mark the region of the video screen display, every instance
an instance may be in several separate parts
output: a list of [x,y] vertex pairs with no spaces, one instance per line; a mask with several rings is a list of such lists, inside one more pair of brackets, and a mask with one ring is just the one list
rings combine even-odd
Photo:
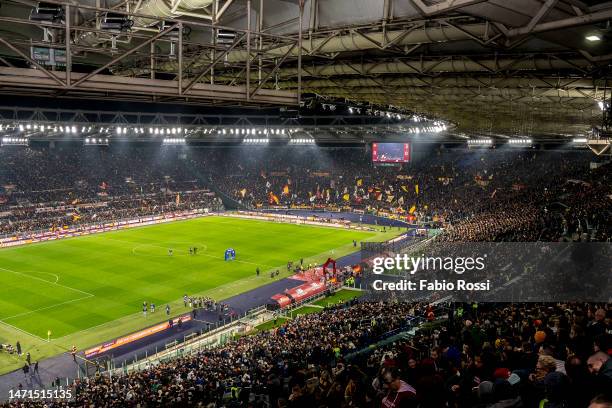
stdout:
[[410,145],[407,143],[373,143],[372,148],[372,160],[376,163],[404,163],[410,161]]

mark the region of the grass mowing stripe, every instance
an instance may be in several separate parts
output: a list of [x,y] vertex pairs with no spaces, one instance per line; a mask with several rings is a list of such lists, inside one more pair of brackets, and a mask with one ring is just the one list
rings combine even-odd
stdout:
[[[56,282],[52,282],[36,277],[23,273],[0,267],[0,270],[27,277],[27,278],[39,280],[43,282],[62,287],[71,290],[79,292],[86,295],[90,295],[93,296],[92,294],[81,290],[64,285],[60,284]],[[56,274],[52,274],[50,275],[54,275]]]
[[[373,235],[360,232],[233,219],[219,226],[219,218],[209,217],[186,222],[163,224],[156,228],[136,229],[53,242],[33,247],[19,247],[12,251],[0,251],[0,262],[5,254],[16,255],[2,263],[13,273],[28,269],[61,276],[61,285],[89,296],[94,294],[101,307],[92,306],[91,314],[107,315],[109,321],[141,311],[142,301],[153,301],[159,305],[182,297],[184,293],[192,294],[216,287],[226,286],[232,295],[231,283],[254,274],[256,267],[281,269],[287,261],[326,253],[331,248],[338,248],[354,239]],[[46,333],[48,324],[44,322],[44,313],[38,313],[42,320],[39,324],[30,319],[18,319],[27,313],[15,312],[11,324],[38,335]],[[30,310],[36,312],[52,308],[65,309],[67,322],[74,306],[73,297],[66,297],[53,304],[31,305]],[[195,256],[167,256],[168,248],[173,248],[175,254],[185,252],[192,246],[200,245],[205,242],[206,249]],[[154,259],[136,256],[131,249],[138,244],[150,246],[146,254],[162,255]],[[222,255],[227,247],[234,247],[238,253],[236,261],[225,262]],[[85,329],[91,326],[89,318],[74,323],[76,329]],[[69,335],[68,325],[54,330],[57,336]],[[109,307],[105,300],[114,300],[117,307]],[[55,311],[51,314],[58,320],[63,320]]]
[[7,317],[5,317],[1,319],[0,320],[4,321],[24,316],[42,311],[47,310],[64,305],[76,302],[94,297],[94,295],[88,295],[90,296],[86,296],[76,299],[70,300],[53,305],[36,309],[30,311]]
[[[181,301],[183,294],[212,297],[221,300],[288,276],[286,261],[324,262],[333,250],[336,258],[354,251],[352,240],[384,240],[396,234],[377,232],[370,232],[218,217],[205,217],[197,219],[103,233],[24,246],[0,249],[0,264],[8,273],[0,273],[0,309],[9,316],[20,315],[0,325],[0,339],[5,342],[23,341],[23,332],[44,341],[48,330],[53,332],[50,344],[29,340],[26,347],[31,347],[37,359],[52,355],[75,344],[81,349],[128,333],[163,320],[166,316],[142,318],[142,301],[154,301],[160,310],[167,304],[171,305],[173,315],[186,312]],[[202,247],[206,245],[197,256],[167,257],[167,248],[173,247],[175,252],[187,253],[190,246]],[[134,254],[131,249],[138,244],[155,245],[147,252],[163,256],[149,257]],[[230,246],[237,251],[237,261],[225,262],[222,254]],[[0,373],[15,368],[13,362],[0,356]],[[278,278],[270,279],[269,270],[280,269]],[[77,301],[73,291],[92,296]],[[261,271],[261,276],[254,275],[257,265]],[[12,291],[21,284],[22,293]],[[61,283],[53,283],[55,275]]]

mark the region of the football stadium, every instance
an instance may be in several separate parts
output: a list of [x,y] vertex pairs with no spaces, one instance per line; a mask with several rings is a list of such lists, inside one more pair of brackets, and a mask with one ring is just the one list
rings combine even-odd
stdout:
[[573,0],[0,0],[0,408],[196,407],[215,408],[612,408],[612,44],[612,1]]

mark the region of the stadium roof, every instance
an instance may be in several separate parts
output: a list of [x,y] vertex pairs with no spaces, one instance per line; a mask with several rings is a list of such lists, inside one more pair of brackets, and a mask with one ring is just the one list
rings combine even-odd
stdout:
[[607,80],[608,66],[612,57],[611,2],[567,0],[244,0],[112,0],[62,1],[2,0],[0,11],[0,91],[4,94],[193,104],[271,106],[303,106],[340,103],[374,111],[383,107],[410,114],[414,112],[454,123],[453,132],[495,136],[574,137],[602,124],[602,109],[611,94]]

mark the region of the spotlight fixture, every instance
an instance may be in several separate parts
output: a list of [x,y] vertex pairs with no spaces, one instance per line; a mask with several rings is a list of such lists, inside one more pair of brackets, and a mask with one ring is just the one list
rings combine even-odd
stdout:
[[473,146],[481,146],[492,145],[493,142],[492,139],[488,138],[486,139],[473,139],[467,140],[468,145]]
[[293,139],[293,138],[289,140],[289,144],[294,145],[313,145],[316,143],[314,139],[310,138],[297,138]]
[[0,139],[0,145],[3,146],[28,146],[29,142],[28,138],[20,137],[2,137],[2,139]]
[[529,146],[532,144],[533,140],[530,138],[513,138],[508,140],[508,144],[516,147],[520,147]]
[[165,138],[162,140],[162,144],[165,145],[185,145],[186,143],[186,139],[184,138]]
[[267,138],[245,138],[244,140],[243,138],[243,143],[248,144],[265,144],[269,143],[269,139]]
[[126,15],[110,12],[107,12],[103,18],[100,27],[102,30],[109,31],[115,33],[125,32],[130,30],[134,23],[132,19],[131,21]]
[[216,40],[218,45],[227,46],[229,46],[234,43],[236,36],[236,32],[228,30],[222,29],[217,29],[216,31],[217,35],[216,36]]
[[596,42],[601,40],[601,37],[597,34],[590,34],[585,37],[586,40],[592,42]]
[[32,9],[29,18],[32,21],[36,21],[50,23],[55,23],[63,20],[64,16],[64,10],[62,6],[55,4],[48,3],[44,2],[39,2],[36,8]]
[[572,140],[572,142],[575,144],[586,144],[587,142],[587,138],[581,137],[577,137]]
[[88,137],[84,139],[84,145],[87,146],[108,146],[109,144],[109,138],[107,137]]

